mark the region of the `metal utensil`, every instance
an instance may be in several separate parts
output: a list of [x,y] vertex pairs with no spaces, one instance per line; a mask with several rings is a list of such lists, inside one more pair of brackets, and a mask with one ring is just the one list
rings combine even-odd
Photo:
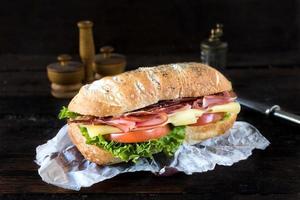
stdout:
[[262,103],[255,102],[250,100],[247,100],[242,98],[238,98],[238,102],[242,105],[249,108],[257,111],[262,113],[266,115],[273,115],[280,118],[290,121],[295,123],[300,124],[300,116],[295,114],[291,113],[281,110],[280,106],[279,105],[275,105],[269,106]]

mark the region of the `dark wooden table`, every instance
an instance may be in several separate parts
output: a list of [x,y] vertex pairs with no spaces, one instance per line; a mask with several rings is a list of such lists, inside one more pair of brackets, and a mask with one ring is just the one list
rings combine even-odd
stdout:
[[[45,66],[54,60],[54,56],[19,56],[8,55],[0,57],[0,199],[84,199],[88,198],[95,199],[181,199],[262,199],[300,199],[300,127],[288,122],[268,117],[244,108],[239,116],[239,120],[247,121],[256,126],[272,144],[264,151],[255,150],[252,156],[229,167],[217,166],[215,170],[190,176],[180,173],[170,177],[159,177],[147,172],[124,174],[77,192],[66,190],[44,183],[37,173],[38,166],[34,163],[36,146],[44,143],[55,135],[64,122],[57,119],[57,115],[62,105],[67,105],[68,100],[61,100],[51,97],[49,91],[49,85],[46,75]],[[253,67],[235,66],[224,73],[231,79],[238,95],[272,104],[275,103],[295,113],[300,114],[300,68],[296,66],[261,66],[257,68]],[[167,56],[163,57],[131,56],[129,60],[130,66],[134,68],[141,64],[146,65],[180,61],[197,60],[196,56]]]

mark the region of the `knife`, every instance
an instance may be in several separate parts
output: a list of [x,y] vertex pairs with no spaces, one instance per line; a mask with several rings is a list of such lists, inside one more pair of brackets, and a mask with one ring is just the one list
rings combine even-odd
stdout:
[[271,115],[290,121],[295,123],[300,124],[300,116],[292,113],[287,112],[283,110],[282,111],[279,105],[277,105],[269,106],[262,103],[255,102],[250,100],[248,100],[241,98],[239,98],[237,99],[240,104],[244,106],[262,113],[268,116]]

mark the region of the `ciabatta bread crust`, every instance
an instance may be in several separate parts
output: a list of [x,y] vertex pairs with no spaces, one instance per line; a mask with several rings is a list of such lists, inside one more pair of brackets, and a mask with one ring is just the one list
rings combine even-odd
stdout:
[[195,144],[207,139],[223,134],[232,127],[237,118],[237,114],[231,114],[229,118],[228,119],[219,121],[215,123],[209,124],[202,126],[187,126],[186,131],[185,138],[185,142],[189,144]]
[[85,158],[90,161],[96,163],[100,165],[105,165],[114,164],[122,161],[118,158],[114,157],[111,153],[107,151],[97,147],[98,146],[86,144],[86,140],[84,136],[82,134],[77,124],[73,123],[69,123],[68,126],[68,134],[71,140]]
[[[84,142],[86,141],[79,128],[78,129],[78,124],[74,123],[68,123],[68,133],[72,141],[77,147],[78,149],[83,155],[86,159],[99,165],[107,165],[122,162],[120,159],[114,157],[111,153],[96,146],[87,144]],[[228,119],[211,124],[209,124],[202,126],[186,126],[186,132],[185,141],[189,144],[194,144],[213,137],[223,134],[231,128],[236,119],[236,114],[232,114]]]
[[139,68],[139,69],[123,73],[116,76],[106,77],[82,87],[77,95],[73,98],[68,107],[72,111],[84,115],[89,115],[101,117],[108,116],[115,116],[151,105],[161,100],[167,100],[185,97],[198,97],[226,91],[232,90],[231,83],[218,71],[213,68],[203,64],[197,63],[179,63],[175,64],[162,65],[154,67]]

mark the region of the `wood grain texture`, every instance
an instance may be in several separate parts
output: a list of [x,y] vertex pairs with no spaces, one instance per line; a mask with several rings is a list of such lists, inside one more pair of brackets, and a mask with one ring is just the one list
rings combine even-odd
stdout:
[[[49,61],[43,57],[19,57],[19,61],[6,62],[8,67],[0,72],[0,199],[87,199],[139,199],[242,199],[246,200],[251,199],[263,200],[272,199],[299,199],[300,187],[299,173],[300,169],[300,141],[299,126],[278,119],[265,117],[244,107],[237,120],[244,120],[256,126],[266,138],[270,140],[271,144],[265,151],[255,150],[252,156],[229,167],[217,166],[215,170],[190,176],[179,173],[169,177],[159,177],[147,172],[124,174],[77,192],[61,189],[47,184],[42,181],[37,172],[38,166],[34,163],[35,147],[40,144],[44,143],[55,135],[64,122],[57,120],[57,114],[62,105],[67,105],[68,100],[55,99],[49,95],[50,90],[43,65]],[[300,114],[300,72],[298,68],[275,68],[271,66],[260,69],[231,69],[224,72],[232,82],[235,89],[239,95],[259,101],[279,104],[284,108]],[[159,62],[156,57],[148,57],[143,64]],[[27,70],[20,66],[28,65],[33,66]],[[137,56],[132,63],[140,63]],[[182,56],[181,60],[188,59]],[[0,59],[0,63],[5,62]]]

